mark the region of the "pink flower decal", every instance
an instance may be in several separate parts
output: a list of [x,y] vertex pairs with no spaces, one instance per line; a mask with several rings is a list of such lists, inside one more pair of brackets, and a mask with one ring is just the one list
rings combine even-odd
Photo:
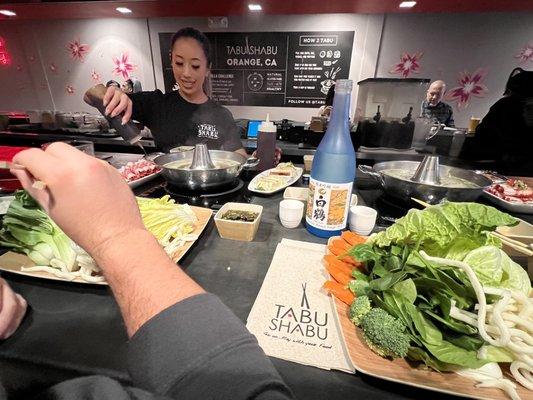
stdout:
[[58,71],[58,70],[57,66],[53,63],[52,62],[49,66],[50,71],[53,73],[57,73]]
[[517,55],[514,56],[514,58],[519,59],[521,64],[522,63],[527,63],[525,62],[529,61],[533,62],[533,42],[530,42],[530,43],[524,46]]
[[136,69],[136,65],[129,61],[129,57],[128,53],[123,53],[119,58],[113,57],[113,61],[115,66],[112,72],[116,75],[121,75],[124,80],[129,79],[130,73]]
[[94,69],[93,68],[91,75],[92,80],[95,82],[100,82],[101,80],[101,75]]
[[21,64],[18,64],[16,67],[17,72],[22,72],[24,68],[23,67]]
[[87,44],[82,44],[79,39],[77,39],[72,41],[67,44],[67,48],[69,51],[72,58],[81,62],[85,61],[84,60],[85,55],[89,52],[89,45]]
[[73,86],[69,85],[67,85],[66,88],[66,92],[71,95],[75,93],[75,88]]
[[402,55],[399,63],[394,65],[392,70],[389,72],[392,74],[399,74],[406,78],[412,73],[416,74],[420,72],[420,60],[423,55],[423,51],[412,55],[406,52],[405,51]]
[[480,68],[471,74],[466,71],[459,73],[458,86],[448,91],[445,97],[451,101],[457,101],[458,108],[466,108],[469,104],[471,97],[484,97],[488,92],[488,88],[482,83],[487,74],[486,70]]
[[36,59],[34,55],[30,55],[28,58],[28,61],[32,63],[36,61]]

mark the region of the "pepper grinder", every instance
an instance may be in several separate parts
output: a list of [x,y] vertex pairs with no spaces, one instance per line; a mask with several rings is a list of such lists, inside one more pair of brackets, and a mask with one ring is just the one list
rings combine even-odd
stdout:
[[122,114],[116,116],[111,118],[111,117],[105,115],[105,108],[103,104],[103,99],[107,89],[104,85],[98,84],[87,91],[84,96],[84,101],[88,104],[98,109],[103,116],[107,119],[111,127],[113,127],[120,136],[127,142],[131,144],[137,144],[142,148],[139,142],[142,137],[141,132],[131,119],[126,124],[122,125]]

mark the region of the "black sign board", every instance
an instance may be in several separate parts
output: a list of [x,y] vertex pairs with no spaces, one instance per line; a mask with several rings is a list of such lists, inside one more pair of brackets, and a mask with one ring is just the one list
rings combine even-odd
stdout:
[[[354,34],[354,31],[338,31],[334,32],[278,32],[206,33],[211,43],[213,54],[213,63],[211,72],[212,90],[211,98],[219,103],[225,105],[316,107],[322,105],[330,86],[336,79],[348,79]],[[159,33],[165,88],[166,92],[173,90],[174,82],[169,54],[170,42],[173,33]]]

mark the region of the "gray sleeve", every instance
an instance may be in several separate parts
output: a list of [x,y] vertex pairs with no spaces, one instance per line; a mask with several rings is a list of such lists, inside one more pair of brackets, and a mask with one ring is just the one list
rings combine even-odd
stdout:
[[158,314],[140,328],[129,343],[129,369],[135,386],[139,387],[148,391],[173,398],[209,399],[213,398],[242,399],[292,399],[292,394],[257,343],[255,337],[249,333],[242,323],[216,296],[209,294],[202,294],[184,300]]

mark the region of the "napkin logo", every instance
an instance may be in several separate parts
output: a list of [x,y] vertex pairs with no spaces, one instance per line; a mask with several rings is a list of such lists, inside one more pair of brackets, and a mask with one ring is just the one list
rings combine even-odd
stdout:
[[219,134],[217,129],[215,125],[207,124],[198,124],[198,137],[201,138],[217,139],[219,138]]
[[291,306],[280,304],[275,304],[275,315],[270,321],[268,329],[272,331],[308,338],[317,338],[321,340],[326,340],[328,336],[328,313],[313,310],[310,306],[306,291],[307,282],[302,285],[302,295],[299,307]]

